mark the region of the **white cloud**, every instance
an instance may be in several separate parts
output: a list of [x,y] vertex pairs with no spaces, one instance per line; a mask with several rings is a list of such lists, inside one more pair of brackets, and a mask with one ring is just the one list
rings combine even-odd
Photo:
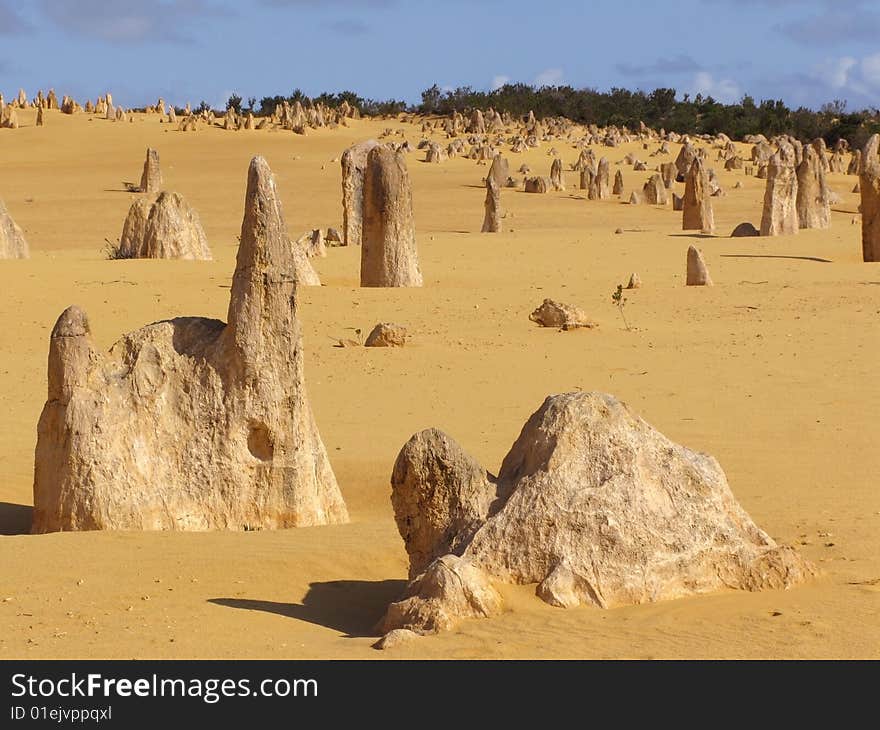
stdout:
[[812,67],[804,77],[805,90],[809,86],[810,98],[815,97],[814,102],[832,98],[848,98],[854,102],[853,108],[866,104],[875,105],[877,96],[880,92],[880,52],[860,59],[849,56],[828,58]]
[[693,82],[691,86],[691,93],[695,95],[700,94],[705,97],[710,96],[723,103],[733,103],[742,98],[742,90],[736,82],[730,79],[715,79],[712,74],[706,71],[701,71],[695,74]]
[[563,70],[560,68],[548,68],[537,75],[535,79],[535,84],[538,86],[549,86],[558,85],[563,78]]
[[834,89],[840,89],[844,88],[848,85],[850,78],[850,72],[859,62],[854,58],[846,56],[835,59],[828,59],[814,67],[814,75],[824,83]]
[[505,75],[497,75],[492,78],[491,85],[491,90],[496,90],[500,88],[511,81],[510,77]]
[[860,72],[863,79],[866,83],[876,88],[880,88],[880,53],[862,58],[860,65]]

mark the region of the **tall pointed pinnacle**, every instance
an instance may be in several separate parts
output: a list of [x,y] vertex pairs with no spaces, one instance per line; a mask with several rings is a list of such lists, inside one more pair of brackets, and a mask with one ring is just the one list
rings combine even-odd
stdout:
[[[38,427],[34,483],[34,531],[97,529],[261,529],[347,522],[346,507],[310,408],[305,385],[301,331],[295,311],[294,253],[287,235],[270,170],[264,159],[256,157],[250,166],[241,240],[232,287],[228,324],[199,317],[181,317],[152,324],[124,336],[115,345],[108,360],[92,346],[86,314],[74,306],[62,313],[51,335],[47,397]],[[130,367],[119,369],[118,353]],[[111,381],[113,396],[106,394]]]
[[687,257],[686,286],[712,286],[713,283],[704,260],[701,253],[694,245],[688,247]]
[[147,148],[140,184],[141,192],[148,193],[159,192],[163,186],[163,182],[158,151],[151,148]]
[[292,354],[299,340],[299,327],[295,314],[295,269],[292,250],[288,237],[272,173],[265,159],[257,155],[250,163],[240,239],[228,313],[228,337],[232,338],[238,351],[240,364],[247,379],[259,378],[261,364],[276,361],[279,349]]
[[880,147],[880,135],[875,134],[870,137],[863,150],[861,155],[859,176],[861,202],[863,262],[880,262],[880,157],[878,157],[878,147]]

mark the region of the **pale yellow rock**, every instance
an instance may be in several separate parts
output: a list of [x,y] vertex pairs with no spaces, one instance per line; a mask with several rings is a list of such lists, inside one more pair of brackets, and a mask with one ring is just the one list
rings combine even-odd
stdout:
[[364,342],[365,347],[401,347],[406,344],[407,334],[406,328],[398,324],[386,322],[376,324]]
[[29,247],[21,228],[15,223],[2,200],[0,200],[0,259],[25,259],[30,258]]
[[646,203],[654,205],[660,205],[664,206],[668,204],[668,193],[660,175],[655,173],[643,186],[642,197]]
[[119,246],[119,258],[163,258],[197,260],[210,260],[212,256],[199,216],[179,193],[168,191],[137,199],[132,205],[124,224]]
[[2,122],[0,126],[10,129],[19,129],[19,120],[16,108],[11,105],[7,105],[2,111]]
[[674,186],[678,174],[678,168],[674,162],[667,163],[661,163],[660,168],[660,173],[665,187],[670,191]]
[[439,143],[433,142],[427,146],[426,157],[426,162],[433,163],[439,163],[448,159],[448,153]]
[[591,200],[606,200],[611,197],[610,178],[610,166],[607,158],[603,157],[598,161],[595,174],[589,182],[588,188],[588,198]]
[[392,650],[397,647],[411,642],[416,639],[420,638],[420,634],[408,629],[394,629],[383,636],[373,644],[373,648],[384,650]]
[[697,157],[697,150],[686,137],[685,140],[674,163],[677,173],[683,175],[687,175],[694,161]]
[[583,310],[575,306],[562,303],[548,298],[530,314],[529,319],[544,327],[560,328],[565,330],[581,328],[591,328],[596,326],[595,322],[591,321]]
[[[492,582],[537,585],[537,595],[554,606],[569,607],[587,603],[602,608],[659,601],[725,589],[757,590],[787,588],[815,575],[815,568],[790,547],[780,546],[751,520],[735,499],[716,459],[671,442],[612,396],[592,391],[549,396],[530,418],[504,460],[496,481],[444,434],[434,431],[420,433],[401,451],[392,481],[392,498],[399,527],[412,560],[411,571],[417,573],[401,600],[390,605],[381,627],[385,632],[402,627],[422,634],[446,630],[464,618],[493,615],[502,609]],[[455,520],[458,493],[475,505],[464,520]],[[422,561],[448,543],[451,554],[437,558],[421,571]],[[407,479],[396,478],[404,462]],[[431,514],[431,524],[421,518]]]
[[859,178],[859,185],[861,205],[863,262],[880,262],[880,157],[878,157],[878,147],[880,147],[880,135],[875,134],[870,137],[861,154]]
[[159,160],[159,155],[157,149],[147,148],[140,184],[140,188],[141,192],[150,194],[160,191],[163,185],[162,175]]
[[289,244],[271,172],[264,159],[257,157],[250,164],[241,236],[226,322],[189,316],[155,323],[122,337],[106,355],[95,348],[85,313],[75,306],[64,311],[53,329],[49,354],[48,398],[39,421],[35,460],[33,532],[106,529],[149,530],[266,529],[347,522],[348,514],[309,406],[304,383],[302,337],[296,310],[297,289]]
[[509,175],[509,165],[506,158],[499,154],[493,158],[487,177],[491,177],[494,181],[498,188],[504,187],[507,183]]
[[412,436],[399,453],[391,477],[392,491],[391,500],[398,529],[404,541],[410,564],[410,578],[414,578],[436,559],[446,554],[460,552],[489,515],[490,508],[499,498],[496,480],[453,440],[437,429],[427,429]]
[[495,178],[490,172],[486,179],[486,195],[484,203],[484,220],[481,228],[481,232],[486,233],[498,233],[502,231],[501,205],[501,191],[500,186],[496,183]]
[[715,233],[714,216],[709,188],[708,177],[701,159],[695,158],[686,176],[684,195],[682,201],[682,210],[683,214],[682,225],[682,230],[699,230],[705,234]]
[[483,115],[481,109],[475,109],[472,113],[470,122],[466,131],[469,133],[478,134],[486,134],[486,127]]
[[364,201],[364,177],[366,169],[367,154],[380,143],[373,140],[367,140],[350,147],[343,152],[341,159],[342,181],[343,233],[343,245],[361,245],[362,241]]
[[524,192],[531,193],[547,193],[552,188],[552,184],[549,178],[540,176],[536,177],[526,178]]
[[847,175],[858,175],[861,165],[861,150],[856,149],[852,153],[850,161],[847,170]]
[[565,191],[565,185],[563,168],[561,159],[555,158],[551,164],[551,167],[549,179],[553,190],[558,191]]
[[804,146],[802,159],[796,169],[797,181],[796,204],[797,217],[800,228],[812,228],[825,229],[830,227],[830,194],[817,145],[815,143]]
[[385,146],[375,146],[368,153],[363,187],[364,209],[361,256],[360,281],[362,287],[420,287],[423,283],[416,244],[411,185],[403,153]]
[[324,258],[327,256],[327,250],[321,229],[314,229],[300,237],[296,242],[305,253],[308,258],[313,258],[317,257]]
[[293,261],[293,269],[297,284],[305,286],[320,286],[321,284],[319,276],[310,262],[309,257],[304,246],[298,241],[293,241],[288,238],[288,244],[290,248]]
[[779,150],[771,156],[767,166],[767,177],[760,229],[760,236],[772,236],[796,234],[799,228],[797,206],[796,208],[798,182],[795,170],[794,148],[789,143],[782,143]]
[[688,247],[687,257],[686,286],[712,286],[713,283],[701,253],[694,245]]
[[398,629],[406,629],[418,634],[429,634],[452,630],[464,618],[488,618],[501,612],[503,605],[502,599],[488,574],[467,560],[451,554],[436,559],[419,575],[411,581],[401,599],[389,605],[385,616],[380,625],[380,632],[385,634]]

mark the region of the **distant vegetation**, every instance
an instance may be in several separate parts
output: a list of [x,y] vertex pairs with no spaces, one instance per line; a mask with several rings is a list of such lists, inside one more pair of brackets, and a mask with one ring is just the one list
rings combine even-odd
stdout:
[[823,105],[818,112],[804,107],[792,110],[780,100],[763,100],[758,103],[747,94],[736,104],[724,104],[710,97],[684,95],[680,101],[674,88],[662,88],[649,92],[613,88],[607,92],[563,86],[535,87],[524,84],[508,84],[490,92],[476,91],[467,86],[444,92],[436,85],[422,92],[422,102],[415,110],[428,114],[447,114],[456,109],[461,112],[475,108],[486,109],[490,107],[522,116],[532,109],[537,117],[563,116],[581,124],[614,125],[637,129],[640,121],[652,128],[691,134],[715,134],[722,132],[735,139],[742,139],[745,135],[762,133],[767,136],[786,133],[805,141],[822,136],[829,145],[843,137],[859,148],[874,132],[880,132],[880,113],[877,108],[847,113],[846,103],[839,100]]
[[274,114],[276,107],[286,101],[292,105],[298,101],[304,105],[311,103],[316,104],[320,103],[331,108],[336,108],[346,101],[351,105],[359,109],[361,113],[370,116],[393,115],[409,110],[406,102],[393,100],[381,101],[363,98],[351,91],[343,91],[335,94],[326,92],[314,97],[308,97],[299,89],[295,89],[289,96],[280,95],[263,97],[258,104],[256,97],[249,97],[247,106],[243,106],[243,98],[237,94],[230,96],[224,110],[231,108],[235,109],[236,113],[252,113],[258,116],[268,116]]
[[804,141],[822,137],[830,145],[843,137],[854,146],[861,147],[870,135],[880,131],[880,111],[876,108],[848,112],[844,101],[837,100],[824,105],[817,111],[803,107],[791,110],[782,100],[763,100],[759,102],[747,94],[738,103],[724,104],[709,96],[684,94],[679,100],[675,88],[659,88],[649,92],[614,88],[604,93],[590,88],[576,89],[570,86],[533,86],[518,83],[505,85],[493,91],[479,91],[467,86],[445,91],[436,84],[422,92],[420,105],[412,105],[393,99],[382,101],[364,98],[351,91],[325,93],[310,98],[297,88],[288,96],[263,97],[258,103],[252,96],[245,107],[241,96],[233,94],[227,103],[239,112],[252,112],[257,115],[270,115],[281,102],[321,103],[334,108],[346,101],[366,115],[391,115],[406,112],[445,116],[455,110],[465,114],[476,108],[483,110],[490,108],[524,117],[531,109],[538,118],[563,116],[581,124],[614,125],[637,129],[640,121],[652,128],[691,134],[716,134],[722,132],[738,140],[749,134],[789,134]]

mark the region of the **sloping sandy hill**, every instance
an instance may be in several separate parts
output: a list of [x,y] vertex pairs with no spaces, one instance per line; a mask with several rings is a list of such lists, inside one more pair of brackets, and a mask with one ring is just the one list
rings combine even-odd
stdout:
[[[880,266],[861,263],[855,177],[831,174],[830,184],[843,200],[833,208],[831,229],[778,238],[706,238],[681,232],[681,214],[649,206],[587,201],[574,172],[567,172],[568,192],[540,195],[504,189],[505,234],[481,235],[485,168],[463,158],[429,165],[420,151],[409,156],[424,289],[359,289],[359,249],[337,248],[314,262],[326,286],[300,291],[309,393],[319,427],[353,518],[351,525],[256,533],[97,533],[28,536],[36,423],[46,395],[46,358],[50,328],[63,308],[76,302],[89,313],[97,342],[106,349],[124,332],[178,314],[225,318],[249,159],[263,153],[276,173],[292,237],[314,227],[341,226],[339,157],[346,145],[402,126],[413,147],[421,137],[415,125],[369,120],[301,136],[275,131],[177,133],[151,116],[123,124],[47,111],[45,128],[33,128],[33,111],[20,111],[21,130],[0,130],[1,196],[31,243],[31,261],[0,261],[0,657],[866,657],[880,654],[880,455],[875,436],[880,405]],[[670,438],[718,457],[742,506],[777,540],[794,544],[824,572],[819,579],[789,592],[729,593],[613,610],[551,608],[534,597],[531,586],[504,589],[509,610],[499,619],[467,622],[459,630],[382,653],[370,649],[372,625],[401,590],[407,571],[389,500],[389,476],[397,452],[412,432],[431,425],[444,429],[485,464],[497,466],[527,418],[548,394],[577,389],[614,392]],[[199,213],[215,257],[213,262],[107,261],[101,249],[119,236],[132,196],[122,190],[122,180],[138,181],[145,147],[159,149],[166,188],[181,192]],[[724,237],[742,220],[759,223],[764,181],[724,170],[710,156],[728,196],[714,199],[717,232]],[[597,330],[562,333],[534,326],[527,315],[547,296],[578,305],[601,324]],[[406,324],[413,338],[404,349],[335,348],[334,341],[388,320]],[[715,288],[685,288],[685,251],[695,240],[705,254]],[[525,160],[536,174],[549,174],[548,143],[524,154],[506,153],[514,172]],[[609,296],[635,270],[645,286],[626,295],[627,332]],[[616,163],[633,150],[652,165],[676,155],[654,158],[635,144],[595,151]],[[626,194],[650,176],[624,167]],[[567,169],[577,152],[556,141]]]

